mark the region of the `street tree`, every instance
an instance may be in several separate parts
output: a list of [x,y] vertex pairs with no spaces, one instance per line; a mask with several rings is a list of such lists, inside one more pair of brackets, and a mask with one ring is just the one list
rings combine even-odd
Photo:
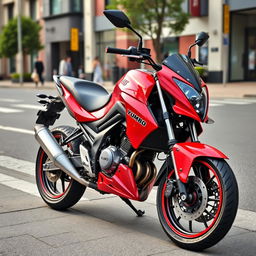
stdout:
[[162,59],[162,54],[163,42],[161,39],[162,33],[164,28],[168,27],[170,31],[170,34],[178,34],[184,30],[185,26],[188,22],[188,14],[182,11],[182,4],[184,0],[139,0],[111,0],[110,4],[107,9],[123,9],[130,19],[133,27],[145,35],[149,36],[152,40],[154,49],[156,53],[157,59],[160,62]]
[[[41,29],[41,27],[38,23],[34,22],[31,18],[27,17],[22,17],[21,21],[22,23],[22,44],[23,54],[31,54],[40,50],[43,48],[40,41],[40,37],[39,33]],[[11,20],[3,27],[2,33],[0,35],[0,56],[3,57],[7,57],[9,58],[14,56],[18,53],[17,32],[18,34],[17,27],[17,18],[15,18]]]

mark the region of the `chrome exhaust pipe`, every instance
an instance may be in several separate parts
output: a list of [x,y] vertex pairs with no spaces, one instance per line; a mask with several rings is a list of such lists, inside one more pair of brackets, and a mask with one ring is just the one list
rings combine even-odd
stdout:
[[34,128],[35,133],[35,137],[38,142],[50,159],[54,164],[56,166],[72,178],[83,185],[91,187],[95,187],[91,183],[83,179],[79,174],[65,153],[62,148],[58,143],[50,131],[46,126],[37,124]]

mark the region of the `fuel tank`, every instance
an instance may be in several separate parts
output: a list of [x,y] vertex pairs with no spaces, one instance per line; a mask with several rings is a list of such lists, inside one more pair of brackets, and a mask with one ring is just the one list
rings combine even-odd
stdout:
[[147,70],[142,69],[138,69],[136,70],[132,70],[130,71],[121,78],[118,83],[118,86],[121,91],[129,95],[146,104],[149,96],[155,84],[155,81],[152,72]]
[[113,94],[120,93],[120,100],[125,107],[126,111],[126,118],[127,128],[126,132],[129,139],[131,143],[134,148],[138,148],[148,135],[158,128],[156,121],[152,115],[151,111],[149,110],[147,101],[150,94],[152,90],[155,85],[155,80],[153,76],[152,72],[145,70],[139,69],[137,70],[131,70],[119,80]]

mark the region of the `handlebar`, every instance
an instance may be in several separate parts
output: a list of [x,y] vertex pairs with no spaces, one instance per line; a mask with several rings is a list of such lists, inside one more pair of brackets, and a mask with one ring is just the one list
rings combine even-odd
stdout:
[[127,55],[131,54],[131,50],[129,49],[123,49],[117,48],[107,47],[106,49],[106,53],[121,54]]
[[[150,53],[150,49],[144,48],[139,49],[139,50],[135,47],[132,46],[127,49],[120,49],[118,48],[106,47],[105,53],[119,54],[129,57],[129,60],[132,61],[137,61],[137,62],[146,64],[151,65],[154,69],[158,71],[162,69],[162,66],[158,64],[155,63],[152,59]],[[148,63],[143,62],[144,60],[148,61]]]

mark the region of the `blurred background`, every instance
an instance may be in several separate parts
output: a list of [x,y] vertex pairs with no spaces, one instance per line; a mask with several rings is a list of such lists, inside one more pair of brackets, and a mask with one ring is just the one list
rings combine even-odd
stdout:
[[[35,182],[35,162],[38,146],[34,138],[34,126],[38,110],[43,109],[37,102],[36,94],[58,95],[52,80],[52,74],[61,74],[61,66],[69,66],[70,75],[91,80],[96,64],[101,66],[104,84],[108,91],[112,91],[114,82],[129,69],[145,67],[119,55],[105,54],[105,47],[127,48],[132,45],[137,47],[138,37],[129,31],[115,28],[103,15],[105,8],[123,8],[131,20],[133,26],[143,35],[144,47],[151,48],[152,57],[160,63],[166,56],[176,52],[186,54],[190,45],[194,43],[197,33],[201,31],[207,32],[211,38],[205,46],[192,48],[192,57],[203,63],[202,67],[196,67],[202,78],[207,81],[210,95],[209,116],[216,121],[214,125],[203,124],[204,131],[199,140],[222,151],[231,159],[227,161],[234,171],[239,185],[240,195],[239,211],[232,230],[220,244],[201,255],[255,255],[256,245],[256,200],[252,200],[255,193],[256,94],[256,0],[86,0],[0,0],[0,81],[0,140],[0,255],[103,255],[196,255],[193,253],[185,252],[172,245],[161,229],[157,217],[155,202],[156,189],[154,189],[149,200],[143,203],[135,203],[136,207],[146,210],[146,216],[138,220],[130,210],[114,197],[107,195],[103,196],[89,189],[79,204],[68,211],[61,213],[48,209],[39,197]],[[75,125],[75,121],[65,109],[55,125]],[[42,79],[31,81],[36,68]]]
[[[71,57],[73,75],[78,76],[82,71],[90,81],[93,71],[93,59],[98,55],[102,68],[105,81],[115,81],[129,69],[139,67],[139,64],[130,62],[125,58],[105,53],[105,46],[125,48],[131,45],[137,45],[137,39],[135,35],[123,30],[116,30],[113,26],[103,15],[103,11],[111,4],[119,1],[103,0],[0,0],[0,79],[12,78],[15,82],[19,77],[19,73],[24,73],[24,79],[30,80],[37,55],[44,65],[44,76],[47,81],[52,80],[52,75],[59,73],[59,62],[67,56]],[[193,43],[198,32],[203,31],[209,33],[210,39],[208,44],[200,48],[193,48],[193,56],[205,65],[200,71],[202,76],[209,82],[217,83],[243,81],[256,81],[256,0],[250,0],[213,0],[183,0],[181,4],[182,11],[188,15],[188,21],[179,33],[174,33],[168,26],[164,26],[160,36],[162,56],[176,52],[186,54],[189,45]],[[23,50],[17,49],[17,30],[12,40],[16,45],[16,50],[6,54],[6,47],[11,41],[9,35],[4,32],[4,28],[18,15],[28,17],[40,25],[39,32],[39,40],[41,45],[34,46],[26,51],[23,38]],[[151,36],[144,34],[144,46],[152,49],[153,58],[161,59],[156,54]],[[173,22],[165,13],[164,22]],[[28,40],[27,45],[35,39],[36,33],[32,40]],[[144,1],[145,6],[152,1]],[[143,13],[140,20],[143,24]],[[23,34],[27,31],[23,26]],[[23,57],[18,52],[23,51]],[[10,45],[7,50],[11,49]]]

